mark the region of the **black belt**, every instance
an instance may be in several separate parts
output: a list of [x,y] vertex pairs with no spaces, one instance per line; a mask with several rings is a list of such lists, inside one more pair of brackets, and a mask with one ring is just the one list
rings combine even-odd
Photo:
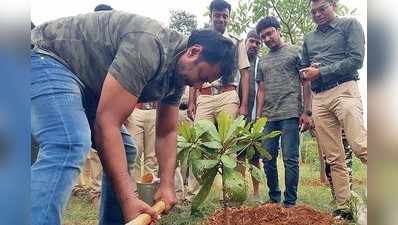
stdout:
[[331,89],[344,83],[350,81],[357,80],[357,78],[353,77],[349,77],[347,78],[343,78],[335,82],[326,84],[327,85],[321,85],[320,87],[316,87],[312,89],[313,92],[318,93]]

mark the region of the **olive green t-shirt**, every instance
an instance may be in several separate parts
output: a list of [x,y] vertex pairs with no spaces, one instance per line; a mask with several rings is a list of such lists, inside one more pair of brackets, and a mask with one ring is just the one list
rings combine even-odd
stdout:
[[94,98],[99,98],[105,77],[108,72],[112,74],[126,90],[139,98],[139,102],[145,102],[159,100],[167,104],[178,105],[184,89],[184,81],[174,72],[179,53],[186,48],[186,38],[175,31],[165,28],[158,22],[149,18],[133,14],[113,10],[90,13],[76,16],[63,18],[42,24],[33,30],[31,36],[35,51],[52,56],[69,68],[90,90]]
[[302,112],[302,95],[301,84],[299,76],[299,69],[302,67],[300,49],[296,47],[285,45],[285,46],[275,51],[271,51],[259,62],[259,68],[256,79],[257,82],[264,81],[264,87],[265,91],[264,104],[262,115],[266,116],[271,121],[275,121],[292,118],[298,118]]

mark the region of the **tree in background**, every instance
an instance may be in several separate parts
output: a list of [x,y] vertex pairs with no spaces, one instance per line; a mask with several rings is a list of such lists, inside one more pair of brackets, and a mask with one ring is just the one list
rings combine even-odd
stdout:
[[[293,45],[301,45],[305,34],[313,30],[315,27],[310,14],[309,4],[309,0],[238,0],[238,7],[232,10],[229,31],[230,31],[238,35],[245,33],[254,28],[257,22],[262,18],[266,16],[274,16],[280,19],[282,29],[282,35],[286,41]],[[355,14],[356,9],[350,11],[348,7],[338,2],[336,11],[339,16],[351,15]]]
[[198,24],[196,16],[187,12],[183,10],[170,10],[169,24],[169,28],[170,28],[179,32],[185,35],[190,35],[191,31],[197,29]]

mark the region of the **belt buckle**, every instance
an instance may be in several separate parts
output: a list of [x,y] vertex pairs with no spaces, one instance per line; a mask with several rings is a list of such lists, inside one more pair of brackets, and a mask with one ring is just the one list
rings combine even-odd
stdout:
[[153,109],[152,103],[148,102],[149,103],[143,103],[143,109],[145,110],[149,110]]
[[331,86],[328,90],[339,86],[344,82],[337,81],[332,85]]
[[222,93],[221,88],[222,87],[215,86],[211,86],[210,88],[212,96],[213,95],[217,95],[221,93]]

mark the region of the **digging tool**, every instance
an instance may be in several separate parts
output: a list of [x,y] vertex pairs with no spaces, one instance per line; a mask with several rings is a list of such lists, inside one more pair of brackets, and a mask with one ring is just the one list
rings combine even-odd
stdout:
[[[131,221],[124,225],[146,225],[150,224],[151,220],[151,216],[148,214],[144,214],[146,213],[142,214],[141,214],[135,218],[135,219]],[[166,205],[164,201],[160,201],[151,207],[160,215],[165,209],[166,207]]]

